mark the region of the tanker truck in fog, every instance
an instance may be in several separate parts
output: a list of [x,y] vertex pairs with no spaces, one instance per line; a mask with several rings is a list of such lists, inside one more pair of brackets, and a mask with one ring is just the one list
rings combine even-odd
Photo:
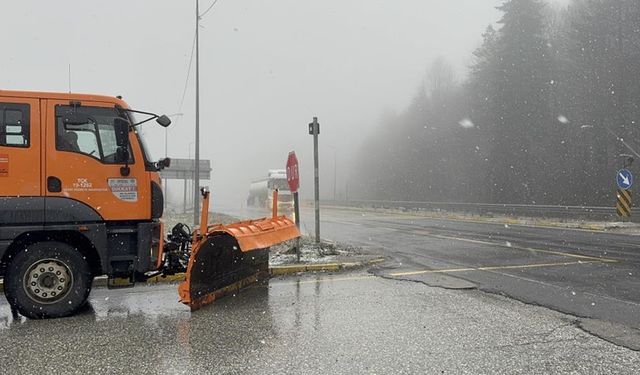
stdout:
[[268,170],[267,177],[253,182],[250,186],[247,202],[247,207],[262,208],[271,210],[273,206],[273,192],[278,189],[278,212],[293,212],[293,198],[287,182],[286,171],[283,169]]

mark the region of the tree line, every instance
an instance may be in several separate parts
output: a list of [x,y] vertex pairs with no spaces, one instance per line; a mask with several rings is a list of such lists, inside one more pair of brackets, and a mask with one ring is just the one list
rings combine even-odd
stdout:
[[615,174],[629,154],[639,159],[630,169],[640,171],[640,155],[634,155],[640,148],[640,4],[637,0],[575,0],[566,7],[558,8],[539,0],[508,0],[497,8],[503,13],[497,27],[489,26],[483,34],[483,42],[474,53],[474,61],[464,80],[457,79],[450,65],[441,58],[433,62],[411,103],[400,113],[387,113],[381,117],[377,131],[368,138],[357,157],[351,180],[352,197],[376,199],[465,202],[579,205],[613,205],[615,198]]

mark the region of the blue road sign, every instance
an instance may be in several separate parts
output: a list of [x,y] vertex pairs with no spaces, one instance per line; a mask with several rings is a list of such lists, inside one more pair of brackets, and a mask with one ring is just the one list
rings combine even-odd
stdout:
[[628,170],[627,169],[623,169],[619,171],[618,172],[616,178],[617,184],[619,188],[624,189],[628,189],[632,186],[633,182],[633,177],[632,173]]

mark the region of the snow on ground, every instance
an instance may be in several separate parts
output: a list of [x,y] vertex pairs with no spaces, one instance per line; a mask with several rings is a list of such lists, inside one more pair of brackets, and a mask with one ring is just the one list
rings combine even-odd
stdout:
[[[355,256],[361,254],[360,248],[342,243],[334,243],[321,241],[320,246],[316,243],[314,237],[306,236],[302,236],[300,240],[301,250],[300,263],[327,263],[336,262],[345,258]],[[270,251],[270,258],[269,262],[271,266],[298,263],[295,249],[296,241],[292,240],[272,247]]]

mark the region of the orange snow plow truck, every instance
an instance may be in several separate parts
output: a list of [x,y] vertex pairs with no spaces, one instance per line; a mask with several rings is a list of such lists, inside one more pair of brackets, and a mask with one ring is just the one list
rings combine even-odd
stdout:
[[171,125],[168,117],[132,109],[119,97],[74,94],[9,91],[0,90],[0,273],[3,277],[4,292],[13,309],[30,318],[53,318],[71,315],[86,303],[95,276],[107,275],[109,288],[128,287],[154,276],[186,272],[186,279],[178,288],[180,300],[194,310],[222,295],[256,280],[268,272],[268,247],[298,237],[300,233],[291,220],[284,216],[220,225],[207,225],[209,193],[204,189],[201,226],[191,231],[187,225],[177,224],[165,239],[162,218],[164,204],[159,171],[170,164],[170,159],[150,160],[142,135],[138,131],[140,125],[154,119],[163,127]]

